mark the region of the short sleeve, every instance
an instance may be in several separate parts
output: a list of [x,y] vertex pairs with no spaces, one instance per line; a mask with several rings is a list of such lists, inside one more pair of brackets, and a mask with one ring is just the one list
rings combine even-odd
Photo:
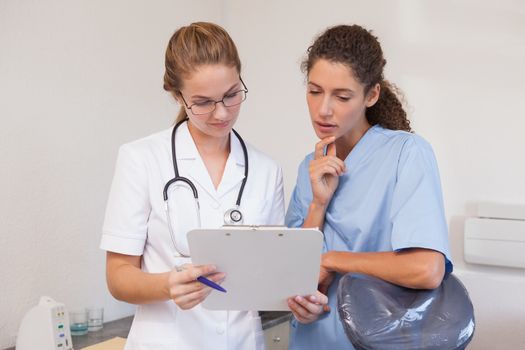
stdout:
[[151,209],[149,198],[147,169],[145,163],[129,145],[125,145],[120,148],[116,164],[115,172],[107,204],[100,248],[108,251],[137,256],[142,255],[147,235],[147,224]]
[[302,227],[306,216],[307,204],[308,206],[310,201],[306,196],[306,186],[310,186],[307,169],[308,161],[306,158],[299,166],[297,180],[290,200],[285,219],[286,226],[291,228]]
[[450,272],[452,268],[448,243],[448,231],[445,217],[439,173],[435,156],[429,144],[421,138],[415,135],[411,135],[404,144],[399,160],[396,183],[393,195],[391,211],[392,233],[392,244],[394,251],[409,248],[423,248],[435,250],[444,254],[446,259],[446,271]]

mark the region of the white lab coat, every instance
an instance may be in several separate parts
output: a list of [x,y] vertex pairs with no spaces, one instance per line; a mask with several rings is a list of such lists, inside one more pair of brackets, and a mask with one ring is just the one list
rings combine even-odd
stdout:
[[[147,272],[157,273],[171,270],[175,265],[192,261],[186,258],[173,258],[174,251],[168,230],[162,193],[165,184],[174,177],[171,150],[171,128],[154,135],[123,145],[120,149],[108,202],[100,247],[105,250],[130,255],[142,255],[142,269]],[[220,349],[264,349],[264,344],[260,319],[256,311],[243,312],[206,310],[199,305],[190,310],[182,310],[172,301],[138,305],[125,350]],[[178,128],[176,138],[177,158],[180,175],[189,178],[198,189],[202,228],[215,228],[223,226],[224,212],[234,206],[244,174],[244,159],[241,146],[235,135],[230,136],[231,150],[219,187],[215,189],[185,122]],[[282,171],[272,159],[247,144],[249,160],[249,172],[241,203],[241,210],[244,216],[244,224],[284,224],[284,201]],[[178,249],[188,253],[186,233],[197,225],[197,215],[192,193],[187,185],[179,183],[170,187],[169,195],[170,207]]]

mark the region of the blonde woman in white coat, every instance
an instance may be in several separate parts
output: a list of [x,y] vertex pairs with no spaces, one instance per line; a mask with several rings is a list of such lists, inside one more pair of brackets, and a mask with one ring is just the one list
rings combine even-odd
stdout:
[[[232,129],[239,115],[241,103],[246,99],[247,88],[241,78],[241,65],[235,45],[225,30],[218,25],[200,22],[178,29],[171,38],[166,52],[164,86],[181,105],[177,126],[124,145],[120,149],[107,207],[101,243],[101,248],[107,251],[107,281],[110,292],[116,299],[139,305],[126,344],[126,350],[211,349],[264,349],[260,319],[256,311],[212,311],[202,308],[200,304],[209,294],[217,291],[197,281],[196,277],[203,276],[220,285],[226,276],[211,265],[196,266],[191,263],[185,234],[195,227],[218,228],[224,224],[225,214],[238,203],[239,192],[243,194],[239,209],[243,214],[243,224],[283,224],[284,218],[283,183],[281,169],[273,160],[244,142]],[[185,181],[170,182],[174,177],[174,162],[180,176],[190,180],[198,194],[199,208],[195,204],[193,191]],[[167,198],[169,210],[166,216],[164,196]],[[173,143],[177,152],[173,156]]]

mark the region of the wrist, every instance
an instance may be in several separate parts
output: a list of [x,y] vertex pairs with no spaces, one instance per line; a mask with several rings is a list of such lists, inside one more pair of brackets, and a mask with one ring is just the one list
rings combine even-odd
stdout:
[[333,251],[329,251],[321,255],[321,267],[330,272],[333,271],[333,267],[332,262]]
[[310,211],[313,212],[318,212],[323,214],[326,212],[328,205],[328,203],[325,203],[321,201],[319,201],[314,198],[310,204]]
[[314,228],[312,227],[318,228],[322,230],[324,223],[325,216],[326,210],[326,206],[319,204],[316,202],[312,201],[309,206],[307,216],[304,221],[303,226],[305,228],[309,227]]
[[169,300],[172,299],[171,292],[171,274],[168,272],[164,273],[161,273],[160,275],[162,282],[163,280],[162,287],[162,292],[161,292],[164,297],[165,300]]

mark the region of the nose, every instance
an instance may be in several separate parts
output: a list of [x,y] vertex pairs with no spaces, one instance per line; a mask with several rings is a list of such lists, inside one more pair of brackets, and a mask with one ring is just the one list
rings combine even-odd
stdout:
[[320,116],[331,116],[333,112],[331,104],[331,100],[329,95],[326,95],[322,100],[320,105],[319,112]]
[[220,120],[224,120],[228,118],[228,111],[227,107],[224,106],[223,102],[219,102],[217,103],[216,104],[214,112],[213,110],[214,116],[215,118]]

